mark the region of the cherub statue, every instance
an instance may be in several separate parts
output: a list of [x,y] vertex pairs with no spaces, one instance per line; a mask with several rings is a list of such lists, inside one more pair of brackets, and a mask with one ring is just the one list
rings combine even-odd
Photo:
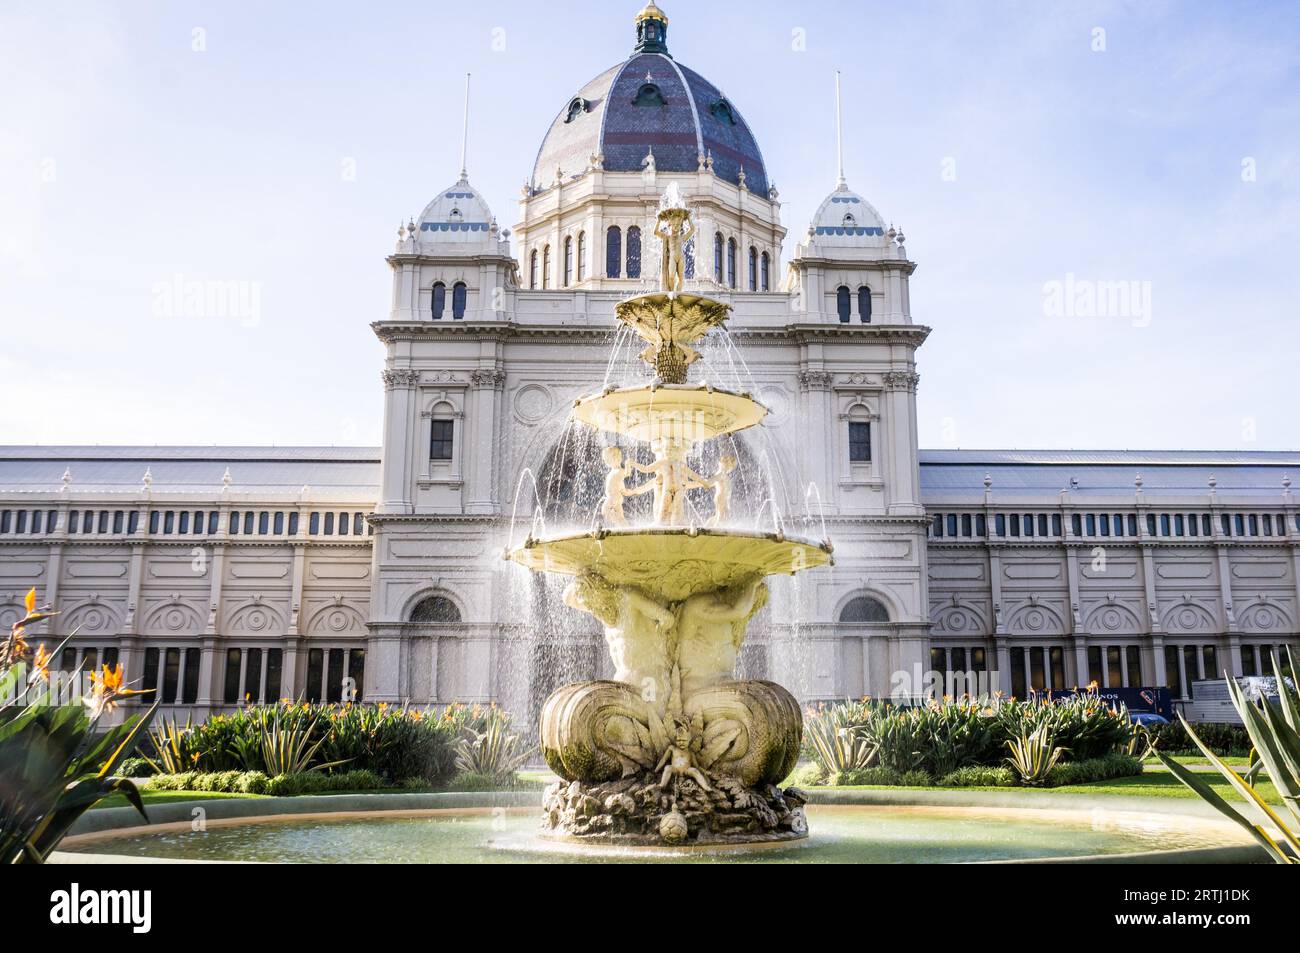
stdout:
[[656,770],[662,770],[659,786],[661,790],[665,789],[674,777],[686,777],[694,781],[703,791],[708,792],[712,789],[703,773],[695,764],[695,755],[700,747],[700,740],[697,736],[693,741],[690,723],[679,718],[675,720],[675,730],[672,742],[656,766]]
[[685,521],[686,492],[690,489],[707,486],[708,481],[690,468],[684,458],[684,451],[679,444],[664,438],[656,438],[651,444],[656,459],[647,465],[632,462],[632,468],[653,475],[655,523],[659,525],[682,525]]
[[732,454],[723,454],[719,462],[719,468],[708,484],[713,490],[714,513],[705,524],[711,527],[717,527],[730,520],[731,486],[731,480],[730,475],[737,465],[737,458]]
[[623,526],[627,523],[623,508],[627,497],[640,494],[652,489],[651,480],[636,489],[628,489],[626,481],[633,476],[633,469],[627,465],[622,449],[616,446],[605,447],[602,453],[602,459],[609,469],[605,481],[604,495],[601,502],[601,515],[606,524],[612,526]]

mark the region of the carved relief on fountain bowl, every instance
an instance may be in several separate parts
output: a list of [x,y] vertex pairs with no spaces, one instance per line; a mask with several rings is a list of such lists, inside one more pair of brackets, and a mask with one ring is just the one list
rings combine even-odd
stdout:
[[596,429],[627,435],[638,441],[651,442],[660,439],[689,444],[707,440],[755,426],[762,421],[767,412],[764,406],[749,396],[721,389],[692,385],[663,385],[617,389],[581,398],[575,402],[573,416],[578,420]]
[[506,555],[509,559],[532,570],[575,576],[593,572],[614,586],[634,586],[660,602],[676,602],[697,594],[741,584],[757,576],[793,573],[831,563],[830,547],[801,539],[734,530],[702,529],[695,531],[667,528],[645,528],[616,530],[529,540]]
[[616,317],[629,326],[644,340],[655,346],[665,343],[688,344],[698,340],[714,327],[722,325],[728,318],[730,306],[712,299],[688,293],[680,293],[674,296],[664,293],[653,293],[632,298],[616,304]]

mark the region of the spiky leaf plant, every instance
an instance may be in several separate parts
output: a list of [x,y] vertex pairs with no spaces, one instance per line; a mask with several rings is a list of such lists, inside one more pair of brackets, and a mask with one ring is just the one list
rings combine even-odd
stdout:
[[[1202,741],[1189,723],[1179,716],[1188,735],[1235,791],[1262,815],[1268,824],[1260,823],[1237,806],[1229,803],[1193,771],[1157,749],[1156,755],[1171,773],[1217,810],[1247,830],[1275,862],[1281,864],[1300,864],[1300,694],[1293,678],[1289,684],[1274,653],[1273,666],[1276,673],[1279,699],[1275,702],[1265,697],[1257,705],[1247,698],[1234,678],[1226,679],[1231,700],[1243,723],[1253,745],[1251,770],[1241,776]],[[1254,786],[1261,768],[1273,782],[1281,796],[1285,809],[1281,814],[1272,808]],[[1296,673],[1296,658],[1288,645],[1287,652],[1290,671]],[[1269,824],[1277,834],[1276,838],[1268,829]]]

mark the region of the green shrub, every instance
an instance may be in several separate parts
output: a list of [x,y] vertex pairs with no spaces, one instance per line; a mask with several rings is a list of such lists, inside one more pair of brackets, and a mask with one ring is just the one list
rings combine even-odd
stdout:
[[384,779],[370,770],[357,770],[328,774],[320,772],[308,772],[270,777],[259,771],[244,772],[231,770],[219,772],[187,772],[153,775],[142,784],[147,790],[164,791],[188,791],[211,793],[263,794],[281,796],[378,789],[386,786]]
[[462,771],[454,776],[449,783],[448,790],[459,792],[475,792],[490,791],[499,789],[503,786],[493,775],[479,772]]
[[[450,705],[441,710],[358,704],[333,705],[283,702],[279,704],[246,706],[231,713],[218,714],[199,724],[169,722],[159,725],[143,747],[160,773],[258,771],[271,775],[323,771],[333,774],[358,769],[372,771],[394,786],[415,778],[422,786],[443,786],[456,772],[457,745],[460,741],[475,742],[479,734],[490,733],[494,719],[509,721],[509,716],[494,707]],[[528,754],[514,741],[514,754],[524,761]]]
[[1054,739],[1058,762],[1090,760],[1116,752],[1132,752],[1137,731],[1122,708],[1113,710],[1094,694],[1086,694],[1064,698],[1026,701],[968,698],[903,708],[887,702],[863,701],[818,706],[807,713],[804,754],[818,766],[819,778],[834,779],[870,765],[886,768],[900,775],[920,771],[934,778],[944,778],[965,767],[1001,767],[1011,741],[1034,736],[1040,729]]
[[122,777],[137,778],[147,777],[154,773],[154,769],[146,758],[140,757],[133,757],[123,760],[119,766],[118,775]]
[[[1246,756],[1250,751],[1252,746],[1248,732],[1243,725],[1208,723],[1201,723],[1194,726],[1197,736],[1217,756]],[[1202,753],[1189,735],[1181,721],[1175,721],[1150,730],[1151,741],[1158,750],[1166,754],[1186,754],[1201,755]]]
[[877,766],[837,773],[831,777],[828,783],[838,786],[894,786],[902,784],[902,775],[893,769]]
[[798,764],[785,783],[797,787],[809,787],[821,785],[826,783],[826,777],[818,763],[814,762]]
[[937,785],[943,787],[1009,787],[1017,785],[1014,773],[1008,767],[977,766],[966,766],[948,774],[938,780]]
[[1064,762],[1056,765],[1049,771],[1044,786],[1053,787],[1092,783],[1122,777],[1135,776],[1143,773],[1143,765],[1140,759],[1127,754],[1113,753],[1104,757],[1082,761]]
[[467,728],[456,746],[455,764],[461,776],[480,775],[490,779],[495,787],[509,786],[513,782],[516,772],[527,760],[530,753],[518,735],[510,732],[511,719],[508,714],[494,707],[489,712],[481,729]]

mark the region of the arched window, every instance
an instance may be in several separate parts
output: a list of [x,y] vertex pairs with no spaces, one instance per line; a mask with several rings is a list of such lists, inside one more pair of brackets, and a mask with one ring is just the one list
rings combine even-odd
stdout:
[[630,226],[627,231],[627,248],[626,271],[627,277],[633,279],[639,278],[641,273],[641,229],[636,226]]
[[463,319],[465,315],[467,300],[467,287],[465,283],[461,282],[456,282],[453,286],[453,319]]
[[538,253],[535,249],[530,256],[529,288],[536,289],[538,280]]
[[633,100],[633,105],[640,107],[663,107],[666,102],[660,89],[657,85],[647,82],[640,86]]
[[727,282],[729,286],[734,289],[737,285],[737,245],[735,239],[733,238],[728,240],[727,247]]
[[618,226],[610,226],[607,231],[607,251],[606,274],[607,278],[619,278],[621,274],[621,232]]
[[567,237],[564,239],[563,252],[563,276],[562,287],[567,287],[571,285],[573,274],[573,244],[572,237]]
[[445,308],[445,293],[446,291],[444,282],[437,282],[433,285],[432,292],[432,319],[437,320],[442,319]]
[[571,101],[567,110],[566,115],[565,123],[571,123],[585,113],[588,108],[588,103],[582,97],[577,97]]
[[542,273],[542,285],[543,289],[549,289],[550,285],[551,257],[551,250],[548,243],[543,250]]
[[586,265],[585,232],[580,232],[577,241],[577,278],[579,282],[585,281],[586,273]]
[[861,323],[871,323],[872,308],[871,293],[870,288],[864,285],[858,289],[858,310]]
[[768,252],[763,252],[761,256],[760,277],[761,285],[760,283],[761,290],[765,292],[770,290],[770,258]]
[[879,600],[873,597],[864,595],[852,598],[841,610],[839,621],[843,623],[886,623],[890,621],[887,607]]
[[426,597],[414,606],[410,614],[409,621],[413,623],[440,624],[452,624],[461,622],[461,617],[458,607],[449,599],[442,596],[435,595]]
[[752,292],[758,290],[758,254],[755,247],[751,246],[749,250],[748,263],[748,290]]
[[837,312],[841,323],[849,323],[850,319],[851,298],[848,286],[840,286],[837,290]]
[[714,268],[716,281],[721,284],[723,280],[723,257],[724,239],[722,234],[719,232],[715,234],[714,249]]

